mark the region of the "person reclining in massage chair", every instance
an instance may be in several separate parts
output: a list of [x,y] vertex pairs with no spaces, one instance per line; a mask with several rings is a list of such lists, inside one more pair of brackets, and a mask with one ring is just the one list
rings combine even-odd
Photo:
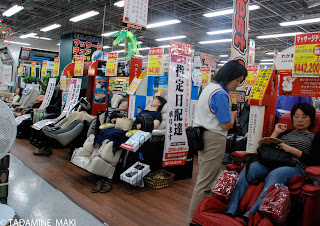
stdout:
[[249,213],[255,214],[258,210],[259,206],[270,186],[274,184],[280,184],[287,185],[295,175],[304,175],[304,171],[308,166],[315,165],[320,165],[320,152],[318,148],[320,144],[320,135],[310,132],[310,128],[312,128],[315,122],[315,117],[316,113],[314,107],[308,103],[296,103],[291,110],[291,117],[293,125],[295,129],[293,131],[285,132],[287,128],[287,124],[276,124],[275,129],[271,136],[272,137],[281,139],[284,143],[279,144],[279,147],[292,154],[296,163],[295,167],[284,166],[273,169],[268,168],[257,161],[251,164],[248,171],[247,178],[245,177],[246,168],[243,169],[240,174],[234,189],[227,209],[226,214],[232,217],[237,214],[238,205],[249,184],[257,180],[265,180],[265,185],[257,200],[250,210],[242,216],[248,221]]
[[119,103],[118,108],[112,109],[112,110],[108,116],[110,122],[114,124],[116,123],[117,119],[117,118],[121,117],[125,117],[127,116],[128,100],[127,98],[123,98]]

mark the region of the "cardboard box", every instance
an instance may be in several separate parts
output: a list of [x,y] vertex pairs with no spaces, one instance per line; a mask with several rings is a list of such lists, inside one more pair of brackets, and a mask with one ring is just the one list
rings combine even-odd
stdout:
[[5,169],[9,168],[10,157],[9,153],[8,155],[5,155],[0,161],[0,169]]
[[120,175],[120,179],[124,181],[133,185],[140,181],[146,174],[150,172],[150,166],[139,162],[137,162],[129,168]]

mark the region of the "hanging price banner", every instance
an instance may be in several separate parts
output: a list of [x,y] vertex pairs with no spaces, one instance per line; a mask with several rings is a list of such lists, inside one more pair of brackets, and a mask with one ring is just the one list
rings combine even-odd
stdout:
[[201,68],[200,66],[200,71],[202,75],[202,80],[200,84],[201,85],[208,85],[210,83],[211,79],[211,68],[208,66],[202,66]]
[[21,76],[23,75],[23,65],[25,64],[21,63],[20,64],[18,71],[18,75]]
[[34,60],[32,63],[31,71],[31,75],[32,77],[36,77],[36,63]]
[[295,42],[295,49],[293,69],[293,76],[319,76],[320,74],[320,32],[316,33],[310,33],[306,34],[296,35]]
[[161,71],[162,61],[164,50],[163,48],[151,48],[149,51],[148,69],[148,75],[161,75]]
[[48,63],[48,60],[44,60],[42,66],[41,73],[41,77],[46,76]]
[[54,59],[54,63],[53,76],[59,76],[59,57],[58,57]]
[[83,55],[79,55],[75,57],[75,61],[74,76],[83,76],[84,64],[84,57]]
[[105,75],[108,76],[116,76],[117,74],[118,58],[118,53],[108,53],[107,67],[106,68]]

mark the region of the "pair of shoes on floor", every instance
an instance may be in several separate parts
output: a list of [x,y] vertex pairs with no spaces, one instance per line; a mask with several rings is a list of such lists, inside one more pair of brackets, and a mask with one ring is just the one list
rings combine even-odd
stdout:
[[106,193],[110,191],[112,187],[112,182],[108,180],[99,180],[93,188],[91,189],[91,193],[95,193],[99,192],[102,193]]
[[34,156],[35,155],[42,156],[50,156],[52,154],[52,150],[51,147],[43,147],[41,148],[33,151]]

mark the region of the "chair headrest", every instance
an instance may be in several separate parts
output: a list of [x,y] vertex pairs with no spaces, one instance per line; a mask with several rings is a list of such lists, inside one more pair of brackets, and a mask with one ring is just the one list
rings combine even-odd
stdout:
[[[294,130],[294,126],[293,126],[291,117],[291,113],[288,113],[284,115],[279,119],[278,123],[287,124],[287,131]],[[311,132],[318,133],[320,134],[320,113],[316,113],[315,123],[313,127],[310,130]]]

